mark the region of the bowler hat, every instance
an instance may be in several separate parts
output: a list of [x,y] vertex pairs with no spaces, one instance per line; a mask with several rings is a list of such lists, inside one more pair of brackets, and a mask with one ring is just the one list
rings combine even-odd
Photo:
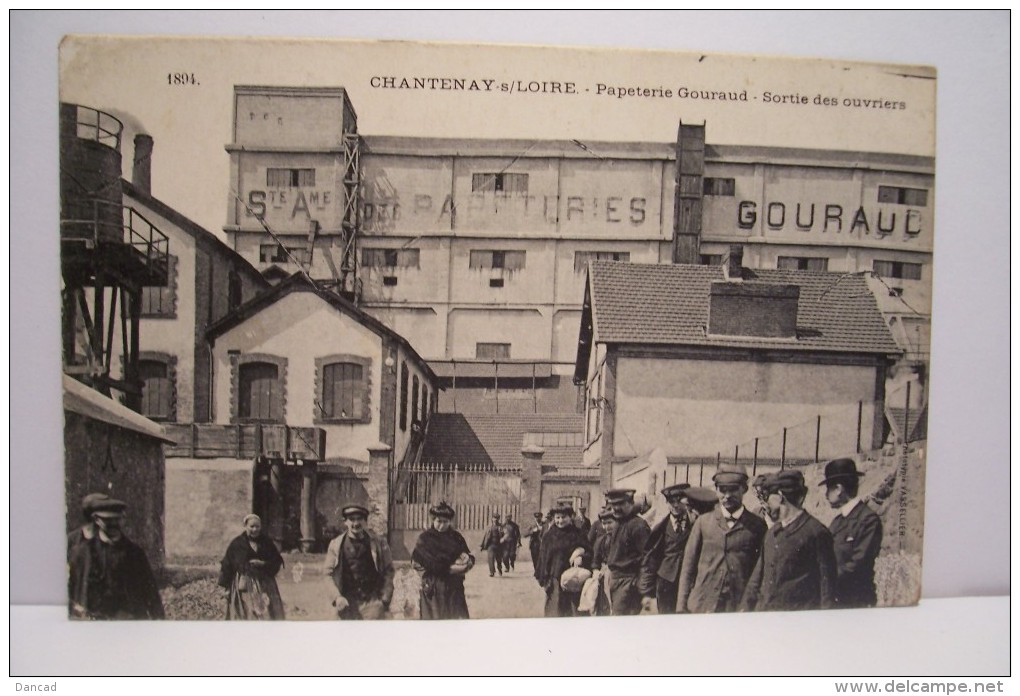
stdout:
[[455,515],[455,511],[449,504],[443,501],[433,506],[429,509],[430,515],[441,518],[452,519]]
[[343,518],[347,519],[358,516],[368,518],[369,512],[365,507],[358,505],[350,505],[343,508],[341,513]]
[[661,492],[667,500],[672,497],[685,496],[685,491],[690,488],[690,484],[686,483],[679,483],[663,488]]
[[632,501],[635,493],[635,489],[611,489],[606,492],[605,497],[607,502],[614,503]]
[[745,466],[741,464],[724,462],[719,464],[717,471],[713,476],[713,480],[717,485],[722,484],[745,484],[748,480],[748,475]]
[[718,501],[718,496],[712,489],[700,486],[688,488],[685,492],[688,505],[697,512],[703,514],[709,512],[714,508]]
[[806,487],[803,475],[801,471],[793,469],[787,469],[776,473],[771,476],[765,485],[765,489],[770,493],[780,492],[794,494],[798,494],[806,491]]
[[854,479],[865,475],[858,471],[854,460],[847,458],[840,458],[828,462],[825,466],[823,479],[819,485],[824,485],[831,481],[837,481],[843,479]]

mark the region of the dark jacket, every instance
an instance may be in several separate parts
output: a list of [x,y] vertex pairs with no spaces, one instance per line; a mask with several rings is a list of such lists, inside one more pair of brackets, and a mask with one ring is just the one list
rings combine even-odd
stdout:
[[819,521],[806,512],[803,512],[788,525],[777,524],[770,528],[764,538],[762,553],[748,583],[741,605],[741,610],[794,610],[825,609],[832,608],[835,588],[836,566],[831,534]]
[[645,545],[651,532],[649,526],[645,520],[638,515],[636,510],[629,516],[618,521],[618,526],[613,534],[610,542],[606,564],[615,578],[632,578],[636,581],[639,577],[644,556]]
[[674,530],[673,515],[668,515],[653,527],[645,547],[645,551],[639,583],[639,590],[644,597],[656,597],[657,577],[674,584],[678,583],[686,543],[690,534],[691,526],[689,518],[685,515],[679,518],[679,530]]
[[[284,563],[282,557],[273,541],[263,534],[258,539],[258,552],[251,548],[246,534],[243,533],[231,541],[221,562],[221,569],[218,584],[225,588],[230,588],[235,574],[239,573],[258,576],[275,577]],[[253,568],[250,564],[250,560],[263,560],[266,565],[260,568]]]
[[[365,530],[368,537],[372,560],[379,576],[378,595],[383,604],[388,606],[392,598],[394,589],[393,585],[394,573],[391,552],[385,539]],[[343,584],[343,558],[342,545],[349,532],[345,531],[331,541],[328,546],[324,562],[324,571],[329,580],[336,595],[345,595]]]
[[874,566],[882,544],[883,530],[881,519],[865,502],[860,501],[847,516],[837,515],[830,525],[829,530],[833,538],[833,544],[837,567],[835,607],[862,607],[873,606],[878,602],[874,582]]
[[584,549],[583,566],[590,568],[591,550],[587,543],[587,539],[575,525],[571,524],[562,529],[553,525],[544,535],[541,542],[540,555],[536,570],[536,578],[541,586],[548,588],[550,583],[554,583],[558,586],[562,574],[570,565],[570,558],[575,549],[580,548]]
[[164,611],[155,578],[144,552],[140,547],[125,537],[113,543],[104,543],[96,532],[89,537],[85,535],[71,535],[75,542],[68,553],[69,581],[68,586],[70,615],[75,618],[104,619],[164,619]]
[[481,542],[481,549],[485,550],[491,547],[497,547],[500,545],[503,534],[503,526],[497,523],[493,523],[486,531]]
[[746,509],[732,528],[728,527],[720,507],[716,507],[712,512],[700,516],[695,522],[686,543],[680,576],[677,606],[677,612],[702,613],[737,610],[749,578],[759,557],[766,526],[763,520]]

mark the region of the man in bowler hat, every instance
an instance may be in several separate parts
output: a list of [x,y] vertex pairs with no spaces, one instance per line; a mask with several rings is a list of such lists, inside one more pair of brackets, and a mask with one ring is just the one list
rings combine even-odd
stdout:
[[742,501],[748,489],[748,477],[745,466],[738,464],[722,463],[713,477],[718,505],[712,511],[702,515],[695,521],[684,549],[676,609],[678,613],[732,612],[737,610],[749,577],[759,558],[766,525],[762,519],[745,508]]
[[859,481],[863,474],[857,471],[855,462],[847,457],[828,462],[825,467],[825,477],[820,485],[825,485],[827,501],[838,513],[828,527],[832,536],[837,566],[837,576],[835,594],[835,608],[876,606],[877,598],[874,577],[874,566],[882,544],[883,530],[881,519],[858,495]]
[[659,614],[675,613],[679,578],[684,549],[692,525],[686,502],[686,490],[690,488],[689,484],[682,483],[666,487],[661,491],[669,507],[669,514],[653,527],[646,544],[639,585],[643,609],[650,609],[654,603]]
[[767,501],[776,522],[766,532],[761,554],[749,581],[741,605],[741,609],[757,611],[827,609],[833,606],[836,575],[836,564],[832,543],[832,537],[827,528],[802,508],[807,491],[802,472],[789,468],[776,474],[766,482]]

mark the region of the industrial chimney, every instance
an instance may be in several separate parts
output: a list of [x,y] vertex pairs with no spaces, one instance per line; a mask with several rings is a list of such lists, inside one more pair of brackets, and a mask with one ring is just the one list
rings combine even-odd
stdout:
[[151,159],[154,142],[152,137],[147,134],[140,133],[134,136],[134,156],[132,174],[132,182],[134,186],[147,194],[151,195]]
[[672,260],[677,264],[698,264],[700,260],[700,246],[704,189],[705,125],[686,125],[681,122],[678,131],[676,147],[676,177],[674,207]]

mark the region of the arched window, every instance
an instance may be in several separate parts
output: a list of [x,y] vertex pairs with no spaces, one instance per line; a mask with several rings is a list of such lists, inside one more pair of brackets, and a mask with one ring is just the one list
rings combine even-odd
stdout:
[[271,362],[251,361],[240,364],[238,368],[237,417],[242,420],[278,422],[283,422],[283,387],[279,365]]
[[355,422],[366,423],[371,422],[370,401],[370,384],[371,360],[362,356],[348,355],[333,355],[316,359],[316,400],[314,414],[315,421],[323,423],[336,422]]

